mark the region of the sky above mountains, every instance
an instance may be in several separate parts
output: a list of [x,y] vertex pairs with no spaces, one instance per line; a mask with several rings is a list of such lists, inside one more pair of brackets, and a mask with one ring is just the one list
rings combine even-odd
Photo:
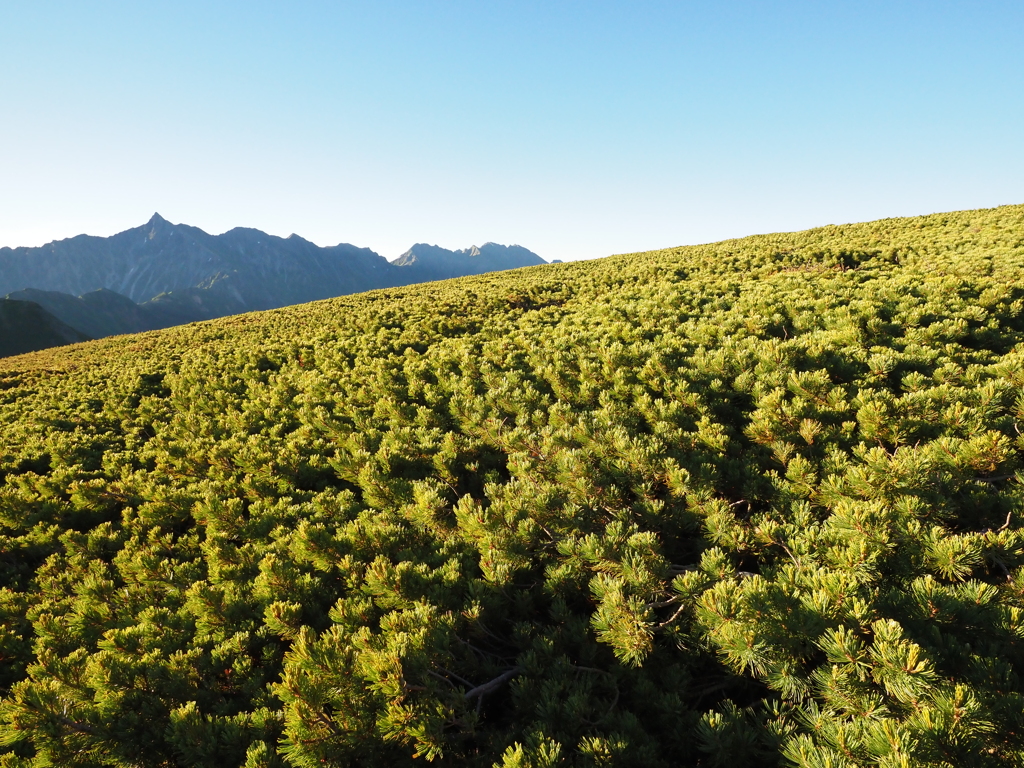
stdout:
[[154,210],[214,233],[245,225],[285,237],[293,231],[322,246],[349,241],[395,259],[412,241],[454,248],[486,240],[522,244],[550,259],[575,259],[833,223],[1024,202],[1024,45],[1024,5],[1018,2],[581,2],[381,0],[366,2],[40,2],[0,5],[0,246],[34,245],[77,234],[111,235],[145,220]]

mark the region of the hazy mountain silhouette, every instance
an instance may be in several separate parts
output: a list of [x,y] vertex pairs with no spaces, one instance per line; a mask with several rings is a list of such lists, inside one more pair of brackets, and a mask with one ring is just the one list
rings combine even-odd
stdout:
[[78,296],[55,291],[44,291],[32,288],[9,293],[6,298],[34,302],[67,324],[93,338],[154,329],[161,326],[157,319],[151,316],[141,307],[130,299],[107,289],[101,289]]
[[88,340],[87,336],[62,322],[35,302],[6,299],[0,299],[0,357],[15,355],[46,348]]
[[489,242],[482,246],[453,251],[434,245],[416,244],[394,261],[394,265],[408,271],[408,277],[416,277],[409,282],[422,282],[491,272],[547,263],[534,253],[519,245],[506,246]]

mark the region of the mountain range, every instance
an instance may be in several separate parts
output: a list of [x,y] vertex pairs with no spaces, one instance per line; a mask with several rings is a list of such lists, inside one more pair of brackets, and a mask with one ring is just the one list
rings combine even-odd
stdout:
[[[31,313],[15,313],[21,323],[51,315],[47,328],[69,327],[79,335],[93,338],[149,330],[245,312],[269,309],[370,290],[548,263],[524,247],[491,243],[454,251],[422,243],[413,246],[392,263],[372,250],[348,244],[320,247],[294,234],[285,239],[251,228],[236,228],[216,236],[186,224],[172,224],[156,213],[146,224],[108,237],[82,235],[36,247],[0,248],[0,297],[38,305]],[[39,339],[72,338],[64,330],[44,333]],[[0,330],[6,336],[17,333],[13,320]]]

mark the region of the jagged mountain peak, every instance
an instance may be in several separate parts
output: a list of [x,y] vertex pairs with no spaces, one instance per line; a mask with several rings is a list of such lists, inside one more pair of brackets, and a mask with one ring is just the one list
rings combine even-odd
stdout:
[[473,246],[459,250],[451,250],[435,245],[418,242],[391,264],[416,275],[418,281],[435,280],[543,264],[547,263],[536,254],[518,245],[506,246],[488,241],[482,246]]
[[391,263],[396,266],[408,266],[426,259],[435,258],[443,258],[455,252],[443,248],[435,244],[421,243],[416,243]]

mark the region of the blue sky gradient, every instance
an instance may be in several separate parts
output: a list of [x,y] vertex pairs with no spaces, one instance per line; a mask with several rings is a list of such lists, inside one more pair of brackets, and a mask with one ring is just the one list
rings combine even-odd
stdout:
[[0,2],[0,245],[33,245],[83,232],[107,235],[144,222],[153,212],[215,232],[248,225],[284,236],[294,232],[323,245],[350,241],[393,258],[417,240],[457,249],[489,240],[526,245],[546,258],[576,259],[834,223],[1024,202],[1024,2],[508,2],[377,0],[373,2],[37,2]]

